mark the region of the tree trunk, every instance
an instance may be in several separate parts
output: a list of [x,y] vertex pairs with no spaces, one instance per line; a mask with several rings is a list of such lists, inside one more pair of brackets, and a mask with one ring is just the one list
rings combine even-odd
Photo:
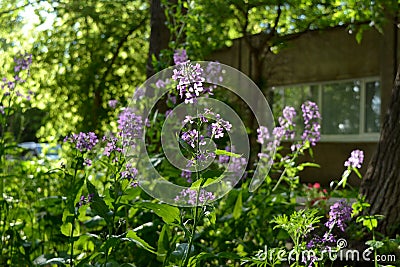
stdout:
[[376,150],[361,184],[360,193],[365,196],[367,201],[371,204],[369,214],[380,214],[386,216],[379,222],[378,230],[386,235],[393,236],[400,233],[400,66],[399,66],[393,90],[388,112],[385,116],[381,130],[381,136]]
[[161,4],[161,0],[151,0],[151,20],[150,18],[151,27],[150,40],[148,57],[147,62],[146,71],[147,79],[153,75],[158,71],[154,69],[153,62],[153,55],[158,61],[161,50],[168,48],[170,37],[170,33],[168,27],[166,26],[166,22],[165,9]]

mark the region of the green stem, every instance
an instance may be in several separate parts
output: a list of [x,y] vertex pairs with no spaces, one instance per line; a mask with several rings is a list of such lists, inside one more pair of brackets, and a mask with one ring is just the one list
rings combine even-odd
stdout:
[[[189,240],[188,246],[186,251],[185,254],[183,264],[182,266],[185,267],[187,266],[189,261],[191,248],[193,243],[195,233],[197,226],[198,221],[199,201],[200,193],[202,185],[203,184],[200,184],[197,192],[195,209],[193,226]],[[195,165],[196,176],[197,180],[201,178],[199,173],[197,169],[197,159]],[[196,144],[197,149],[199,149],[199,135],[196,140],[197,144]],[[200,132],[201,122],[197,124],[197,131]],[[197,113],[197,117],[199,117],[198,111]],[[196,159],[196,153],[194,156],[195,156]]]
[[[375,267],[378,267],[377,258],[377,251],[374,247],[374,263]],[[375,237],[375,233],[373,229],[372,231],[373,239],[374,243],[376,241]]]
[[182,266],[186,267],[188,264],[190,253],[194,238],[195,232],[197,225],[198,221],[197,219],[198,215],[198,211],[199,207],[197,206],[196,205],[195,210],[194,221],[192,230],[187,249],[185,253],[184,261]]
[[73,235],[75,228],[75,215],[74,213],[74,218],[72,222],[72,226],[70,238],[71,245],[70,258],[70,265],[71,267],[73,266],[73,262],[74,246],[74,242]]
[[[278,180],[278,181],[274,187],[273,186],[272,192],[275,191],[283,179],[285,174],[286,174],[287,168],[286,166],[284,170],[285,171],[283,171]],[[299,150],[298,148],[291,159],[289,164],[290,164],[296,160],[300,152],[301,147],[300,149],[299,147]]]

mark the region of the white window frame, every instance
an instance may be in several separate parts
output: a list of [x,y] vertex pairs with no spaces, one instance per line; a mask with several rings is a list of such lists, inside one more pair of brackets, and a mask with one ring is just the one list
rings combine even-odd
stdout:
[[[379,76],[373,76],[371,77],[355,78],[351,79],[333,80],[328,81],[307,83],[291,84],[282,86],[278,86],[272,87],[273,91],[283,90],[289,87],[314,86],[318,86],[318,97],[317,104],[319,108],[322,116],[323,105],[322,107],[322,86],[327,84],[338,83],[352,82],[357,80],[360,81],[360,101],[359,105],[360,109],[359,120],[359,134],[321,134],[321,142],[375,142],[379,141],[380,132],[374,133],[368,133],[364,132],[365,128],[365,115],[366,87],[366,83],[374,81],[378,81],[381,83]],[[284,93],[282,98],[284,105],[285,105]],[[296,109],[299,107],[295,107]]]

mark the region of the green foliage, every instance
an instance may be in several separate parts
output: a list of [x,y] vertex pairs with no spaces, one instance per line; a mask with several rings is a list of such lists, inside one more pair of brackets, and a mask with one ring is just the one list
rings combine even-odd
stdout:
[[107,105],[108,101],[116,98],[123,106],[132,95],[136,86],[142,83],[145,77],[145,66],[148,43],[149,22],[148,3],[143,1],[91,1],[83,3],[75,0],[61,2],[46,1],[34,6],[35,12],[39,19],[39,24],[46,22],[47,27],[36,27],[35,32],[35,37],[33,45],[35,59],[38,63],[33,74],[36,81],[40,83],[41,90],[37,98],[41,107],[48,107],[47,123],[38,134],[43,138],[47,139],[54,135],[58,138],[75,129],[83,131],[104,131],[114,110]]

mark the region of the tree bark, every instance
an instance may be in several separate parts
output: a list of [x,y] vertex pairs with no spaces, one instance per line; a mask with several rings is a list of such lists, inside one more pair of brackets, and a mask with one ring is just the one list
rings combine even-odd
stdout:
[[153,57],[154,55],[158,61],[159,59],[160,52],[164,49],[168,48],[170,37],[170,31],[166,25],[166,21],[165,10],[161,3],[161,0],[151,0],[151,20],[150,18],[151,27],[150,40],[148,57],[146,67],[146,74],[148,78],[155,74],[157,70],[154,69],[153,62]]
[[392,93],[392,96],[388,111],[385,116],[381,130],[381,136],[376,150],[370,162],[366,173],[361,184],[360,193],[365,196],[367,201],[371,204],[369,211],[370,214],[380,214],[386,216],[380,222],[377,229],[382,233],[389,236],[393,236],[400,233],[400,66],[399,66]]

